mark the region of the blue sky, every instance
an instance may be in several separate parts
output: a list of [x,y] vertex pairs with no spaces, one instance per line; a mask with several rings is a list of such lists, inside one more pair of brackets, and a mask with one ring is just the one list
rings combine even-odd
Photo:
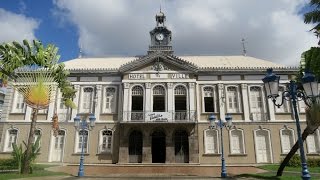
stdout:
[[20,0],[2,0],[0,3],[0,8],[19,14],[22,14],[28,17],[34,18],[40,22],[38,27],[35,32],[35,36],[45,44],[52,43],[59,47],[59,51],[61,56],[60,60],[62,61],[72,59],[78,56],[79,50],[77,41],[78,39],[77,30],[75,26],[69,23],[59,25],[59,20],[54,16],[52,12],[54,8],[52,0],[28,0],[24,1]]
[[[312,27],[303,23],[302,15],[306,10],[308,0],[271,0],[267,1],[253,0],[244,0],[237,2],[230,0],[162,0],[162,8],[167,16],[166,26],[173,32],[173,46],[176,55],[241,55],[242,51],[241,39],[246,38],[246,47],[248,55],[254,57],[292,66],[296,66],[300,59],[300,54],[304,51],[317,44],[317,39],[308,31]],[[83,46],[84,57],[131,56],[146,54],[150,41],[149,32],[155,25],[154,15],[159,11],[159,0],[45,0],[1,0],[0,5],[0,25],[2,29],[0,36],[0,43],[9,41],[36,38],[41,40],[44,44],[53,43],[58,46],[62,61],[77,58],[79,53],[79,43]]]

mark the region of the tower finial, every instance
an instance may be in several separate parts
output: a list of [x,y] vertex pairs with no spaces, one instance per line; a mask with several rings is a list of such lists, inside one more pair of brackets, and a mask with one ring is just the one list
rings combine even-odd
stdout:
[[246,51],[247,53],[245,45],[245,39],[243,37],[241,41],[242,41],[243,52],[243,56],[246,56]]

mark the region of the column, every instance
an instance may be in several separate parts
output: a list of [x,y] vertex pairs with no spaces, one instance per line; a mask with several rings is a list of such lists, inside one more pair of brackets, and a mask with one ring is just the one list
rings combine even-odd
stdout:
[[197,82],[196,87],[196,110],[197,108],[196,115],[197,116],[196,119],[198,121],[200,121],[201,105],[202,99],[200,97],[199,92],[201,92],[199,84]]
[[[173,83],[167,83],[167,112],[169,112],[173,117],[174,113],[174,111],[173,113],[174,109],[173,104],[174,104],[173,99],[174,99],[173,95],[174,97],[173,92]],[[171,122],[173,118],[172,116],[172,119],[170,119]]]
[[166,135],[166,163],[175,163],[175,151],[174,147],[175,149],[173,138],[173,129],[170,129]]
[[119,122],[122,121],[122,114],[120,113],[123,113],[123,101],[124,103],[123,96],[123,88],[122,84],[119,84],[118,92],[117,105],[118,120]]
[[96,88],[94,103],[95,101],[94,106],[95,106],[94,109],[94,114],[96,118],[96,121],[99,121],[100,117],[101,105],[102,98],[103,98],[101,93],[102,85],[96,85],[96,86],[95,90]]
[[151,108],[151,83],[145,83],[145,92],[146,90],[145,97],[145,104],[144,111],[146,112],[150,112],[154,110]]
[[189,117],[190,121],[194,121],[196,117],[195,110],[196,110],[195,107],[195,83],[190,83],[188,84],[189,86],[189,112],[190,110],[189,115]]
[[[150,136],[146,135],[148,136],[143,136],[143,148],[142,146],[143,150],[142,155],[143,155],[142,159],[142,163],[152,163],[152,152],[151,148],[152,136]],[[149,134],[149,131],[145,131],[147,132],[144,132],[144,134]]]
[[122,115],[123,119],[121,120],[126,121],[128,121],[129,115],[128,117],[129,113],[128,105],[129,103],[129,91],[130,83],[123,83],[124,92],[123,95],[123,117]]
[[246,121],[250,121],[249,104],[248,91],[247,84],[241,84],[242,96],[242,100],[243,104],[242,102],[243,107],[244,119]]
[[218,104],[219,102],[218,106],[219,108],[220,119],[224,120],[225,118],[225,103],[226,99],[224,91],[224,85],[222,84],[218,84]]
[[72,109],[71,117],[71,121],[73,121],[73,120],[76,116],[77,115],[80,104],[79,102],[80,94],[80,86],[78,85],[74,85],[74,89],[76,90],[76,95],[73,101],[77,107],[74,109]]

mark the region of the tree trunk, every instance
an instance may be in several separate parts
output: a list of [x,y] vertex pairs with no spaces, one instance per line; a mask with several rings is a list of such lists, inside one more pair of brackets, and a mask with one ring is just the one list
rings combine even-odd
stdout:
[[[286,156],[285,158],[280,165],[277,172],[277,176],[282,176],[283,171],[285,167],[286,167],[290,160],[300,147],[299,146],[299,141],[297,140],[293,147],[292,147],[290,151]],[[309,134],[315,133],[313,132],[318,128],[311,128],[307,126],[307,127],[304,131],[302,135],[302,141],[304,142]]]
[[22,174],[29,174],[30,172],[30,163],[31,163],[30,159],[32,152],[32,148],[34,139],[34,135],[36,124],[37,119],[38,109],[34,108],[32,110],[32,117],[31,122],[29,135],[28,139],[26,152],[23,159],[22,170]]

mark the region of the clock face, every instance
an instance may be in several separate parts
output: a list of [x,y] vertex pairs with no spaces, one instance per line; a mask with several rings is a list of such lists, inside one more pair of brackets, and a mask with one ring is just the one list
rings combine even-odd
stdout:
[[164,35],[161,33],[159,33],[156,35],[156,39],[160,41],[164,39]]

